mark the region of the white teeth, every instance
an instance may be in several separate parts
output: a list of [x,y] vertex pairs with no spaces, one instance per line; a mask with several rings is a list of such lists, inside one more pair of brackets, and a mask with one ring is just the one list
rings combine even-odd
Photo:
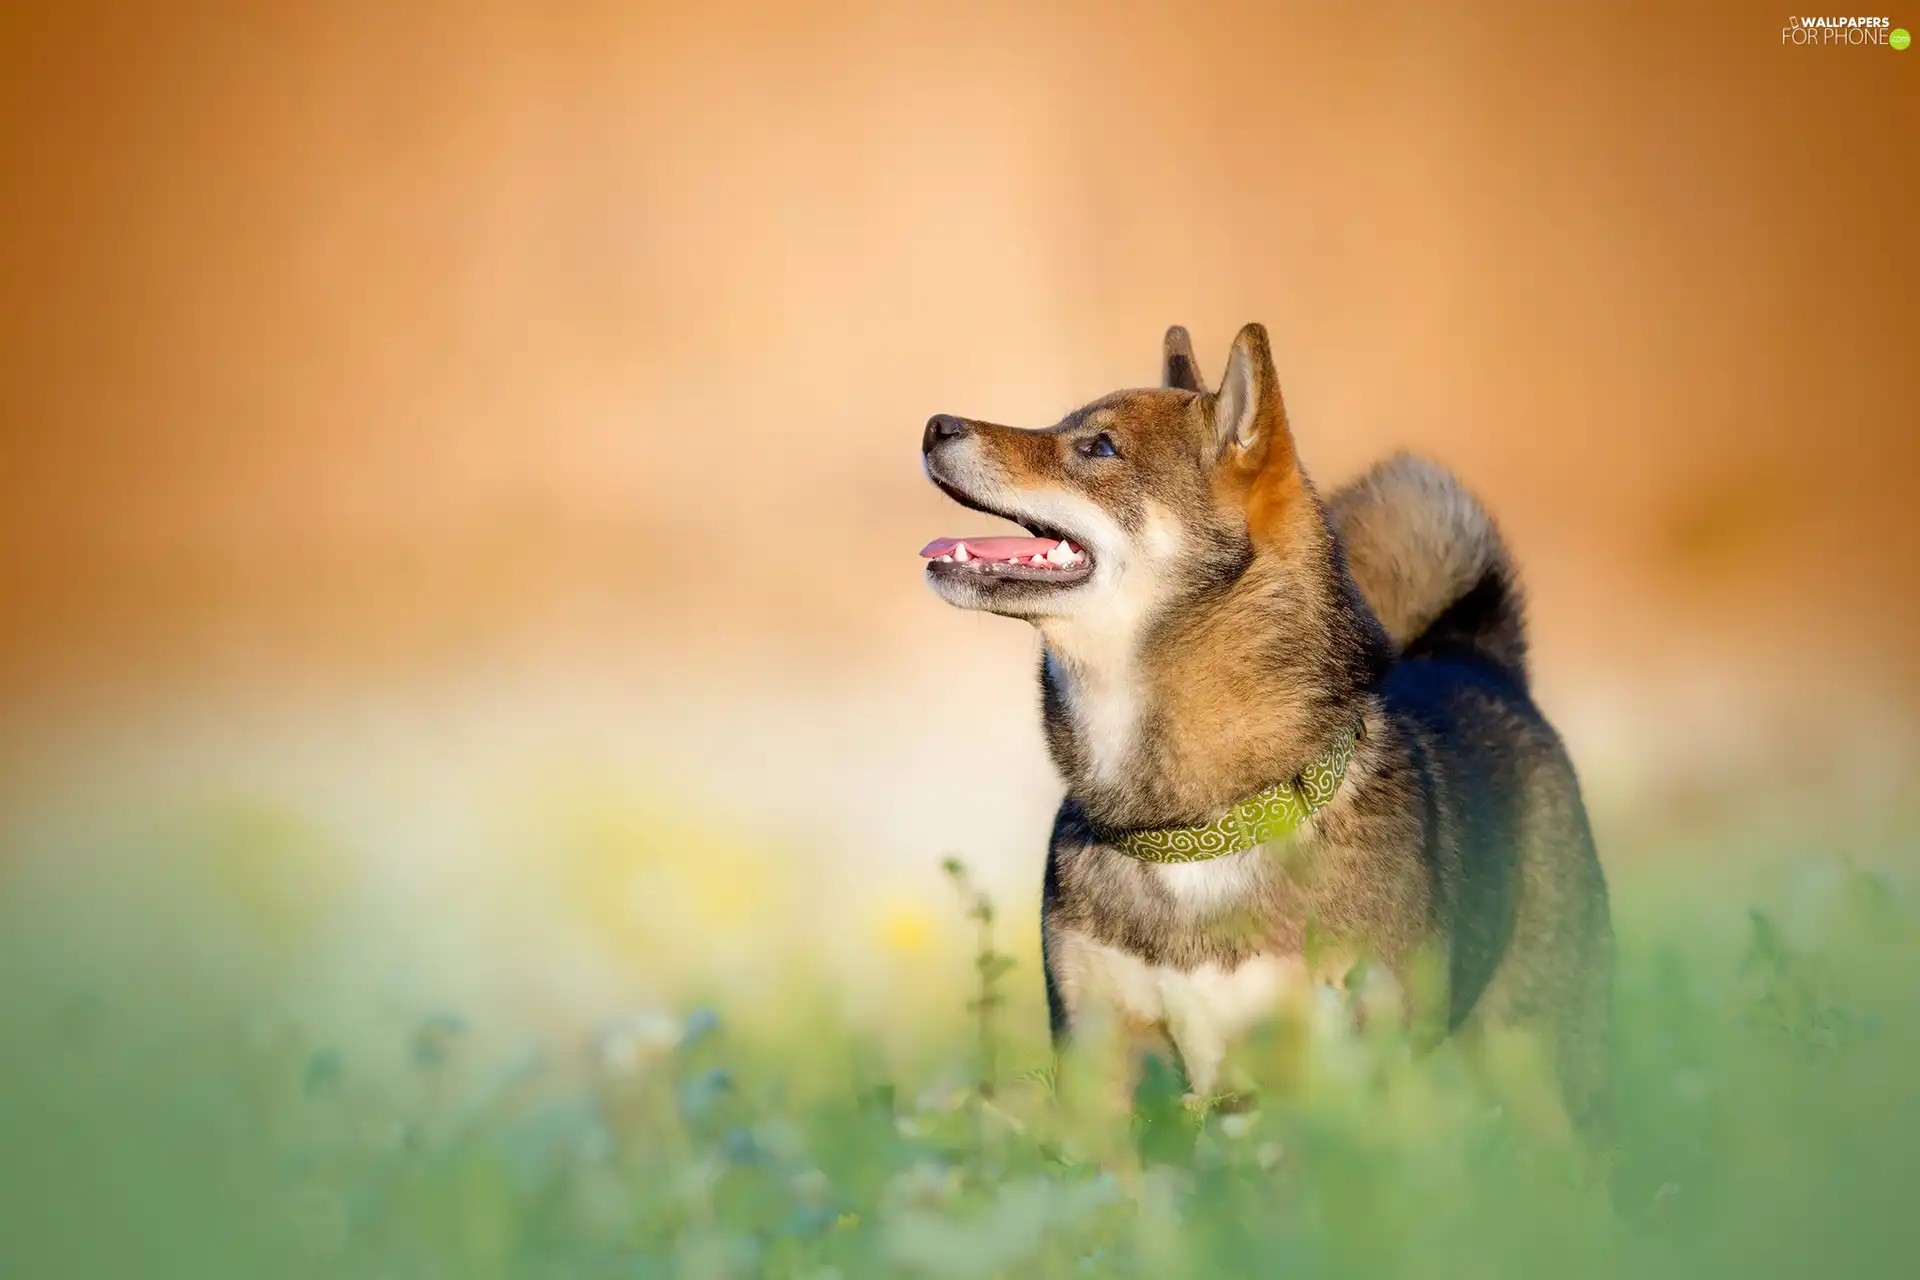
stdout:
[[960,563],[966,563],[972,559],[972,555],[964,543],[957,543],[951,554],[954,561]]
[[[1067,544],[1063,541],[1055,544],[1046,554],[1045,559],[1055,565],[1064,565],[1071,562],[1074,557],[1074,553],[1068,549]],[[1041,557],[1036,557],[1034,562],[1039,563]]]
[[1049,563],[1046,558],[1040,555],[1034,555],[1030,562],[1033,566],[1044,567]]
[[942,555],[937,558],[939,563],[953,563],[953,555]]

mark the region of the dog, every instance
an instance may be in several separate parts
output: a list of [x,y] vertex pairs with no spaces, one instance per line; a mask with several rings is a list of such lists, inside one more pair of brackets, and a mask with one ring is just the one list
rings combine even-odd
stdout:
[[1217,392],[1207,389],[1184,328],[1166,333],[1161,387],[1112,392],[1044,429],[1022,429],[941,414],[925,424],[921,453],[928,478],[959,505],[1024,526],[1030,537],[939,538],[922,551],[931,588],[952,605],[1029,621],[1042,639],[1039,679],[1046,744],[1067,788],[1049,842],[1041,912],[1046,992],[1056,1044],[1102,1018],[1140,1049],[1171,1050],[1194,1098],[1216,1094],[1231,1047],[1301,991],[1346,979],[1360,960],[1395,980],[1404,1020],[1423,1040],[1516,1033],[1551,1060],[1561,1121],[1603,1144],[1611,1127],[1607,1051],[1613,945],[1607,891],[1569,754],[1529,694],[1522,598],[1507,549],[1485,508],[1444,468],[1406,453],[1386,459],[1323,502],[1301,465],[1263,326],[1240,330]]

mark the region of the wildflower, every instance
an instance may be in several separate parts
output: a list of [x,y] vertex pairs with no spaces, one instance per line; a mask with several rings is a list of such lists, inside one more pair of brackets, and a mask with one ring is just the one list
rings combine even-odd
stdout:
[[437,1013],[424,1018],[415,1029],[411,1043],[412,1055],[415,1066],[426,1071],[443,1066],[450,1055],[453,1044],[467,1029],[465,1021],[457,1015],[449,1013]]
[[602,1067],[612,1075],[629,1075],[680,1045],[684,1039],[682,1023],[666,1010],[648,1009],[603,1025],[596,1036],[596,1052]]
[[727,1132],[721,1140],[720,1149],[725,1159],[735,1164],[760,1164],[766,1161],[768,1154],[751,1132],[745,1129],[734,1129]]
[[880,943],[887,951],[904,954],[926,951],[933,937],[933,921],[928,911],[917,903],[903,902],[888,907],[880,922]]
[[687,1209],[703,1211],[710,1201],[716,1187],[726,1172],[725,1162],[717,1154],[707,1153],[673,1171],[670,1176],[669,1199]]
[[897,1174],[889,1181],[883,1193],[883,1202],[894,1208],[941,1209],[959,1198],[963,1186],[961,1172],[957,1167],[921,1160]]
[[684,1019],[679,1045],[683,1048],[697,1043],[720,1029],[721,1021],[717,1012],[709,1006],[702,1005],[690,1010]]
[[791,1121],[775,1117],[762,1125],[755,1125],[753,1132],[770,1156],[781,1161],[797,1161],[806,1151],[806,1138],[800,1128]]
[[930,1136],[938,1126],[937,1120],[921,1115],[905,1115],[895,1118],[894,1128],[897,1136],[910,1141],[916,1141]]
[[961,1111],[975,1097],[974,1086],[950,1074],[936,1080],[919,1094],[914,1101],[912,1114],[896,1116],[894,1123],[895,1130],[900,1136],[910,1139],[924,1138],[937,1130],[944,1119]]
[[831,1191],[831,1181],[821,1169],[811,1167],[802,1170],[791,1178],[790,1186],[796,1198],[805,1204],[820,1205],[826,1201]]
[[1221,1131],[1226,1137],[1236,1140],[1243,1138],[1252,1132],[1258,1120],[1257,1114],[1249,1112],[1239,1112],[1223,1115],[1219,1122]]
[[733,1088],[732,1078],[725,1069],[715,1067],[682,1081],[677,1091],[677,1102],[682,1115],[688,1119],[699,1119],[711,1114],[718,1104]]

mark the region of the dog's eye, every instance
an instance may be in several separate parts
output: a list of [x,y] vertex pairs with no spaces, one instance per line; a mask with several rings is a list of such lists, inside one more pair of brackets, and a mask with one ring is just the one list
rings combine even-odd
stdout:
[[1076,447],[1081,454],[1088,457],[1110,458],[1118,456],[1118,451],[1111,437],[1104,432],[1079,442]]

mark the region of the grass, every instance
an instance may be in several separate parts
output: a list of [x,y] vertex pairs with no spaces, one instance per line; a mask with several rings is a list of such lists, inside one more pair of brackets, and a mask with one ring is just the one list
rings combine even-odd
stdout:
[[894,1018],[855,1024],[831,991],[795,975],[758,1002],[630,1010],[581,1037],[517,1042],[455,1012],[427,1013],[385,1040],[329,1043],[218,983],[163,981],[164,963],[76,985],[40,939],[7,946],[0,1002],[0,1271],[9,1276],[505,1277],[1386,1275],[1416,1277],[1910,1275],[1920,1230],[1920,907],[1879,874],[1808,860],[1742,913],[1709,883],[1619,882],[1616,1070],[1622,1146],[1612,1199],[1583,1178],[1580,1162],[1530,1141],[1451,1049],[1414,1057],[1388,1028],[1355,1033],[1332,995],[1267,1029],[1254,1047],[1264,1103],[1255,1116],[1196,1115],[1168,1071],[1150,1071],[1127,1113],[1108,1113],[1073,1059],[1057,1069],[1046,1048],[1035,972],[1003,951],[992,901],[949,862],[974,954]]

